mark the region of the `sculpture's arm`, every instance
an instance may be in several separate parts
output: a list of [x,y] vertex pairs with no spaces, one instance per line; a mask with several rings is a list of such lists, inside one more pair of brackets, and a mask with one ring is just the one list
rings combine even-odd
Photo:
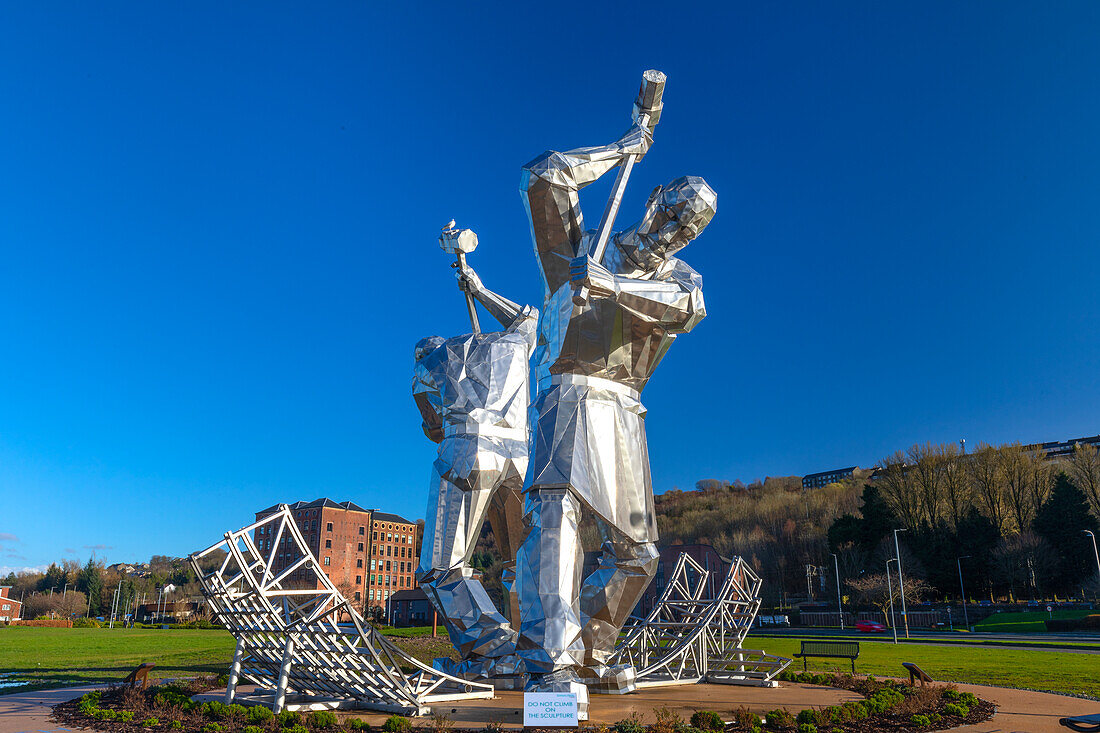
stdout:
[[629,155],[645,156],[653,139],[649,129],[634,124],[620,140],[606,146],[582,148],[566,152],[547,151],[524,166],[521,189],[529,217],[536,251],[548,291],[552,292],[569,280],[569,261],[577,255],[585,229],[579,203],[579,190],[592,183],[619,164]]
[[704,318],[706,314],[702,291],[702,277],[681,260],[672,259],[662,266],[652,279],[634,278],[613,274],[601,265],[588,258],[576,258],[572,264],[573,284],[588,287],[593,297],[609,297],[637,318],[659,325],[670,332],[688,332]]
[[434,442],[439,443],[443,440],[442,419],[442,402],[440,392],[430,372],[420,364],[416,364],[413,381],[413,395],[416,405],[422,416],[422,428],[426,436]]
[[502,326],[509,328],[521,317],[522,307],[506,298],[486,288],[474,270],[467,265],[465,270],[456,273],[460,289],[471,293]]

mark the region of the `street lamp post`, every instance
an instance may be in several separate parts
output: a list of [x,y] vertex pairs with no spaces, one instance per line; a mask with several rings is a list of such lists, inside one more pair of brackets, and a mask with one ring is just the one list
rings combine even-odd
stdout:
[[845,629],[842,606],[842,602],[839,579],[838,559],[836,553],[830,553],[834,560],[834,571],[836,583],[837,596],[838,612],[841,630]]
[[965,559],[973,556],[957,556],[957,562],[958,574],[960,585],[961,597],[964,614],[964,620],[967,630],[969,630],[969,626],[966,597],[963,582],[963,577],[961,571],[961,559]]
[[906,602],[904,594],[904,586],[902,568],[900,557],[900,550],[897,537],[898,532],[907,531],[906,527],[893,530],[894,535],[896,555],[898,566],[899,592],[901,597],[902,617],[905,630],[905,635],[908,640],[909,637],[909,631]]
[[894,614],[894,606],[892,588],[892,583],[890,573],[890,562],[895,560],[891,558],[886,561],[886,569],[888,584],[890,607],[890,625],[893,633],[894,643],[897,644],[897,635],[896,620]]
[[1100,551],[1097,547],[1097,542],[1095,534],[1090,530],[1083,530],[1083,532],[1091,537],[1094,549],[1094,554],[1096,558],[1097,565],[1098,571],[1098,581],[1100,581]]

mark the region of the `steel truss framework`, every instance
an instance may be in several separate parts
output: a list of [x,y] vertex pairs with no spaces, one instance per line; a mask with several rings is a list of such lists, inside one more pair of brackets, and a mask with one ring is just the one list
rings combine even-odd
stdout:
[[717,577],[683,552],[678,560],[670,580],[650,614],[624,629],[625,636],[616,649],[614,663],[633,665],[637,671],[637,688],[703,682],[776,686],[774,677],[791,663],[790,659],[767,654],[760,650],[744,649],[742,644],[758,611],[761,580],[740,557],[734,559],[728,572],[715,591]]
[[[464,680],[437,671],[400,650],[373,629],[329,580],[301,535],[287,506],[238,531],[226,533],[224,540],[188,558],[217,617],[237,640],[225,701],[233,701],[239,680],[246,679],[274,692],[256,699],[275,708],[360,707],[417,715],[426,714],[431,703],[474,698],[492,698],[493,686]],[[201,569],[199,560],[219,550],[228,553],[221,565],[209,573]],[[275,556],[297,549],[292,561],[276,571]],[[254,537],[271,538],[270,550],[261,553]],[[308,585],[290,579],[304,570]]]

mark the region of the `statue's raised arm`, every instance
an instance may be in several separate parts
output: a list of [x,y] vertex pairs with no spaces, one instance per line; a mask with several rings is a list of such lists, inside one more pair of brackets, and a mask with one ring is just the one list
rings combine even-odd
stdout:
[[622,163],[629,155],[644,156],[652,143],[652,133],[649,127],[635,123],[619,140],[606,146],[582,148],[566,152],[546,151],[523,167],[521,190],[530,221],[536,254],[540,263],[548,294],[570,280],[569,261],[576,257],[585,229],[579,201],[579,191]]

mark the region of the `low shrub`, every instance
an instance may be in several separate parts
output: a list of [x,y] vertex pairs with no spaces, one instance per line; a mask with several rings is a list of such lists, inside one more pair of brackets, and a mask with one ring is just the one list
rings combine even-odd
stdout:
[[201,705],[200,709],[200,713],[205,719],[219,721],[228,719],[231,715],[230,706],[218,701],[209,701]]
[[733,721],[738,727],[750,729],[754,726],[759,727],[761,722],[759,715],[745,707],[741,706],[733,712]]
[[861,701],[850,701],[842,704],[840,707],[846,714],[849,720],[861,720],[868,717],[868,711],[866,705]]
[[944,714],[956,716],[963,718],[969,717],[969,708],[959,703],[948,703],[943,710]]
[[798,727],[798,733],[817,733],[817,728],[814,724],[810,723],[801,723]]
[[182,730],[183,726],[182,722],[178,720],[174,720],[169,723],[169,728],[173,730]]
[[383,722],[382,729],[385,733],[404,733],[410,730],[411,724],[407,718],[399,715],[392,715]]
[[766,713],[765,718],[766,724],[770,727],[778,728],[791,727],[795,726],[795,718],[787,709],[776,709]]
[[921,727],[931,727],[931,721],[928,715],[922,714],[915,714],[910,717],[910,722],[914,725]]
[[278,714],[275,717],[277,724],[282,728],[290,728],[301,725],[302,721],[301,715],[296,711],[283,710]]
[[149,717],[141,721],[141,725],[146,728],[155,727],[159,724],[159,719],[155,717]]
[[370,727],[368,722],[360,718],[355,717],[346,718],[345,724],[351,731],[369,731]]
[[224,726],[218,723],[211,722],[206,724],[202,726],[201,731],[203,733],[222,733],[226,730]]
[[718,713],[714,711],[697,711],[691,717],[690,721],[692,726],[703,731],[724,731],[725,725]]
[[655,722],[651,729],[653,733],[676,733],[678,725],[682,724],[682,720],[676,712],[670,708],[664,706],[654,709]]
[[308,727],[318,730],[333,728],[337,727],[339,722],[335,712],[325,710],[311,712],[307,717],[307,723]]
[[101,623],[94,618],[89,618],[86,617],[73,620],[72,628],[101,628]]
[[271,709],[260,705],[247,708],[246,717],[248,723],[255,725],[265,723],[273,719],[274,715]]
[[810,709],[804,709],[797,714],[796,721],[799,724],[807,723],[812,724],[816,724],[817,718],[817,711]]
[[645,726],[636,714],[617,722],[612,726],[612,730],[616,733],[646,733]]
[[285,729],[285,733],[309,733],[309,730],[305,726],[300,724],[297,724]]
[[218,675],[215,679],[215,684],[220,687],[224,686],[228,686],[229,680],[229,675],[224,673]]
[[256,725],[247,725],[242,728],[242,733],[264,733],[265,729],[264,727]]
[[132,722],[135,716],[134,711],[126,710],[124,711],[119,711],[115,718],[123,722]]

